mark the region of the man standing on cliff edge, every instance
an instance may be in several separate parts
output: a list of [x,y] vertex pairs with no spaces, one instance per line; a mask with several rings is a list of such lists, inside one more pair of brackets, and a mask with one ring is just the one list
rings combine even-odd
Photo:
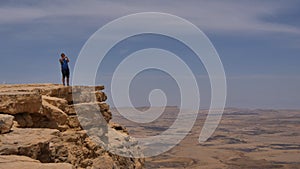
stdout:
[[61,59],[60,57],[59,61],[61,65],[62,79],[63,86],[64,85],[65,87],[65,78],[67,78],[67,86],[69,86],[69,79],[70,73],[68,64],[69,60],[70,59],[66,56],[65,55],[64,53],[61,53]]

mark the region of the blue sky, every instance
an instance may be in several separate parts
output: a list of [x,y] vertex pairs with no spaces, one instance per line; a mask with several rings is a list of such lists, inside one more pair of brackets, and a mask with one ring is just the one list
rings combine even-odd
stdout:
[[[279,1],[274,0],[264,1],[257,0],[251,1],[182,1],[178,0],[152,1],[100,1],[93,0],[88,2],[79,0],[67,1],[46,0],[42,1],[34,0],[8,1],[0,1],[0,54],[1,58],[0,67],[0,83],[60,83],[60,69],[58,61],[60,52],[65,52],[71,60],[70,66],[72,68],[81,49],[88,38],[103,25],[122,16],[139,12],[161,12],[173,14],[186,19],[200,28],[209,38],[218,52],[223,64],[227,77],[228,88],[227,107],[266,108],[300,108],[300,54],[300,10],[298,9],[300,2],[295,0]],[[160,88],[164,89],[170,96],[168,104],[177,105],[179,101],[176,85],[172,79],[162,72],[152,70],[143,72],[143,76],[137,76],[130,93],[134,105],[142,105],[147,104],[147,92],[154,88],[159,87],[154,81],[161,80]],[[192,58],[182,58],[188,63],[195,74],[200,76],[196,79],[201,86],[200,90],[202,99],[201,107],[207,107],[209,103],[209,85],[204,68],[199,61],[194,62]],[[128,41],[116,47],[115,52],[121,51],[125,48],[132,50],[153,45],[153,44],[174,50],[178,49],[174,43],[170,46],[166,39],[160,39],[153,37],[144,37],[145,43],[137,44]],[[109,77],[113,70],[113,65],[117,64],[120,58],[107,57],[105,65],[99,69],[98,82],[107,86],[106,92],[109,96]]]

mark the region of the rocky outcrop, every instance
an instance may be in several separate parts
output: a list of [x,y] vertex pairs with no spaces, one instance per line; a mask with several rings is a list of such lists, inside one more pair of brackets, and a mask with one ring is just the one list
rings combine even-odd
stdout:
[[14,116],[4,114],[0,114],[0,134],[1,134],[9,132],[13,124],[13,122]]
[[44,100],[42,101],[42,105],[43,111],[42,109],[41,114],[45,116],[53,121],[57,122],[58,125],[62,125],[66,124],[68,117],[66,113],[64,113],[64,111],[58,107],[55,106]]
[[41,95],[35,92],[24,92],[12,91],[10,92],[1,92],[0,95],[0,112],[1,112],[14,115],[14,114],[21,113],[32,113],[39,112],[42,104],[41,99]]
[[[27,85],[0,85],[0,113],[10,114],[15,116],[15,119],[18,123],[19,127],[32,127],[53,128],[61,130],[66,130],[66,128],[80,127],[76,122],[76,114],[74,106],[81,110],[80,106],[86,106],[83,104],[96,105],[97,107],[97,112],[99,108],[107,123],[111,118],[111,113],[109,110],[109,106],[104,102],[107,98],[106,94],[102,91],[105,87],[101,86],[90,87],[86,86],[64,87],[60,85],[48,84],[29,84]],[[96,111],[90,106],[87,108],[92,108],[91,111]],[[75,115],[73,116],[69,117],[71,115]]]
[[66,163],[42,163],[39,161],[25,156],[13,155],[0,155],[0,169],[71,169],[75,168],[70,164]]
[[6,134],[0,135],[1,144],[0,149],[0,155],[11,155],[13,154],[18,155],[22,155],[27,156],[40,161],[43,162],[51,162],[51,160],[49,152],[49,145],[51,140],[52,140],[59,135],[59,131],[55,129],[48,129],[28,128],[16,128],[11,132]]
[[[109,123],[112,116],[109,105],[105,103],[107,97],[103,91],[104,87],[100,86],[89,87],[87,86],[65,87],[60,85],[48,84],[30,84],[28,85],[0,85],[0,163],[0,167],[11,168],[73,168],[142,168],[144,160],[120,156],[113,153],[115,152],[129,156],[138,153],[137,143],[128,134],[127,130],[123,127],[115,123]],[[97,139],[90,137],[92,135],[97,137]],[[106,142],[110,139],[109,146]],[[128,146],[132,146],[128,152]]]

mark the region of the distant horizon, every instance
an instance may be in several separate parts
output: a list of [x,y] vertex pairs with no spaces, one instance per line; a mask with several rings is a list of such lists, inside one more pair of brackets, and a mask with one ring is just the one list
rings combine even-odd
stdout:
[[[61,83],[61,74],[59,60],[62,51],[70,58],[71,80],[78,56],[85,43],[97,30],[115,19],[131,14],[143,12],[159,12],[171,14],[187,20],[203,31],[217,51],[225,71],[227,82],[227,96],[226,107],[281,109],[300,109],[300,56],[300,12],[298,8],[300,2],[292,0],[282,1],[277,0],[271,1],[261,1],[257,0],[249,1],[190,1],[170,0],[162,1],[156,0],[149,2],[136,0],[132,1],[93,1],[85,2],[77,0],[73,1],[37,1],[27,0],[23,1],[0,1],[0,35],[2,40],[0,44],[0,83],[10,84],[33,83]],[[114,106],[111,96],[111,79],[116,68],[123,59],[134,52],[148,48],[164,49],[175,54],[187,64],[195,76],[200,92],[200,107],[208,108],[210,104],[211,90],[207,71],[201,60],[182,42],[170,37],[146,34],[129,37],[116,44],[106,55],[104,60],[99,66],[95,82],[105,86],[109,105]],[[167,105],[180,105],[180,94],[175,79],[165,72],[154,69],[139,72],[132,82],[129,94],[120,96],[121,98],[130,97],[134,106],[149,105],[149,93],[154,89],[160,89],[165,92],[168,99]],[[174,32],[185,33],[178,27],[174,26]],[[190,78],[180,73],[181,81]],[[112,37],[116,34],[112,33],[106,35],[103,39]],[[125,72],[122,80],[126,80],[129,75]],[[117,33],[123,33],[127,29],[121,28]],[[163,22],[156,27],[171,23]],[[162,58],[161,62],[170,63]],[[160,105],[158,100],[154,106]]]
[[[251,110],[284,110],[291,111],[295,110],[296,111],[300,110],[300,106],[299,108],[290,108],[280,107],[276,108],[272,107],[244,107],[236,106],[234,107],[230,106],[226,106],[225,105],[224,110],[229,109],[239,109],[244,110],[242,109]],[[24,83],[20,82],[22,83],[12,83],[0,84],[0,87],[4,85],[28,85],[35,84],[33,85],[39,84],[43,85],[46,84],[63,85],[60,83],[53,83],[49,82],[43,83]],[[166,106],[151,106],[154,107],[180,107],[180,105],[168,105]],[[110,106],[111,109],[116,109],[116,107],[112,106],[114,104],[111,104],[111,100],[108,99],[107,102]],[[145,108],[151,107],[148,105],[139,105],[136,107],[133,108]],[[209,108],[210,107],[204,108],[200,106],[200,107],[199,111],[204,110],[208,110]],[[120,108],[131,108],[133,107],[124,107],[120,106],[122,107],[117,107]],[[104,91],[107,95],[107,91],[106,93],[104,88]],[[99,86],[102,86],[100,83]],[[68,87],[73,87],[71,86],[70,86]]]
[[[225,107],[224,110],[236,109],[241,110],[248,110],[252,111],[259,110],[267,111],[271,110],[270,111],[274,110],[279,111],[299,111],[300,109],[291,109],[281,108],[277,109],[271,108],[254,108],[238,107]],[[205,109],[207,108],[200,108],[199,111],[204,111],[209,110],[209,108]],[[134,107],[138,109],[141,108],[150,108],[147,106],[141,106],[139,107]],[[117,108],[122,109],[124,108],[125,109],[130,108],[132,107],[119,107]],[[171,106],[164,106],[168,108],[169,107],[177,107],[177,108],[180,106],[175,106],[169,105]],[[115,109],[116,109],[116,107],[110,107],[112,109],[110,110]]]

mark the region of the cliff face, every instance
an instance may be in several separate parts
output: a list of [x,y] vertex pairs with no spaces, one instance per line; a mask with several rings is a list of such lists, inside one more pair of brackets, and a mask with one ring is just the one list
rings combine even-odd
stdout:
[[[48,84],[30,84],[26,85],[0,85],[0,169],[5,168],[83,168],[142,168],[144,160],[114,155],[92,140],[79,122],[75,109],[78,111],[84,110],[85,112],[98,111],[91,108],[98,105],[100,112],[103,116],[109,129],[114,131],[123,137],[119,137],[115,135],[111,136],[103,132],[101,138],[113,140],[111,147],[127,147],[124,145],[137,145],[128,135],[125,128],[117,124],[110,123],[111,113],[109,109],[109,105],[105,103],[107,97],[103,91],[104,86],[86,87],[82,86],[74,87],[65,87],[60,85]],[[88,97],[92,95],[97,97]],[[71,97],[76,95],[79,97]]]

